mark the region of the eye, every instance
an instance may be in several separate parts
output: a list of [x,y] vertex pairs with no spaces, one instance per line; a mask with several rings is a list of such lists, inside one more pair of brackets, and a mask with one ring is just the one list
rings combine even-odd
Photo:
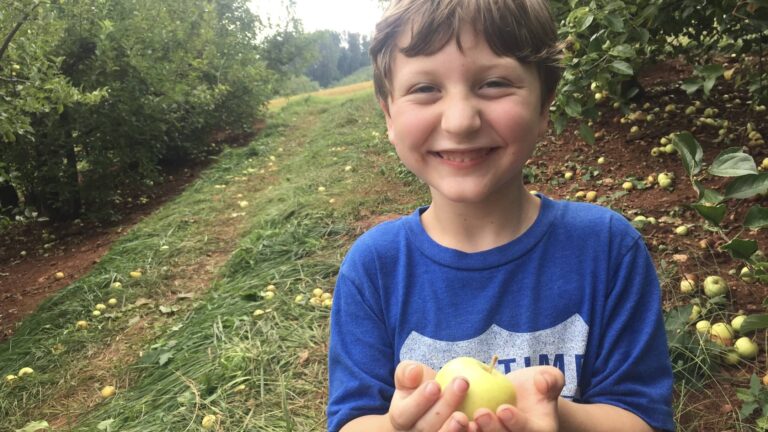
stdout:
[[437,91],[436,87],[430,85],[422,84],[424,85],[420,85],[413,87],[409,93],[414,94],[428,94],[433,93]]
[[504,80],[497,79],[493,79],[483,83],[482,87],[489,88],[506,88],[511,86],[512,85],[508,82]]

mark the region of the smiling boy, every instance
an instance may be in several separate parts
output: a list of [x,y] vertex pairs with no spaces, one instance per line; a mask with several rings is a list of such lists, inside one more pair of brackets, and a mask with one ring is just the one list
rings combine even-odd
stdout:
[[[394,0],[380,22],[371,47],[376,93],[385,115],[389,139],[404,165],[429,186],[431,203],[405,217],[379,225],[357,240],[344,260],[338,276],[331,319],[328,425],[330,431],[382,431],[405,430],[438,431],[620,431],[672,430],[671,395],[672,377],[661,315],[658,279],[641,236],[619,214],[595,205],[557,201],[527,192],[523,183],[522,168],[547,130],[549,109],[560,74],[560,48],[546,0]],[[469,416],[456,411],[469,385],[459,377],[441,391],[434,379],[435,371],[453,357],[467,356],[486,361],[498,354],[498,367],[517,386],[517,406],[503,405],[494,412],[483,408]]]

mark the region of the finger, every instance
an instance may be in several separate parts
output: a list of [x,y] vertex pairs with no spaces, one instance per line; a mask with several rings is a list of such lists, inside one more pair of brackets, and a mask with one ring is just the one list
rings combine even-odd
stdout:
[[402,361],[396,368],[394,380],[396,389],[403,390],[415,389],[420,385],[423,379],[423,369],[419,363],[411,361]]
[[515,407],[511,405],[504,404],[498,408],[496,414],[500,424],[508,430],[512,431],[519,430],[526,430],[527,424],[527,417]]
[[548,399],[553,400],[558,398],[564,386],[565,381],[564,376],[559,369],[552,367],[542,368],[534,377],[534,384],[537,391]]
[[462,413],[456,411],[466,396],[469,386],[467,380],[461,377],[456,377],[443,390],[440,398],[416,424],[421,430],[437,430],[453,415],[458,415],[465,417],[467,416]]
[[441,391],[439,384],[431,380],[425,382],[421,385],[412,393],[403,399],[397,401],[393,401],[388,414],[392,425],[398,430],[410,429],[433,407],[440,397]]
[[503,432],[507,431],[506,427],[502,423],[495,413],[490,410],[485,408],[481,408],[476,411],[473,418],[474,418],[473,423],[477,424],[477,430],[481,432]]
[[469,432],[469,421],[466,416],[461,413],[454,413],[443,425],[438,432]]

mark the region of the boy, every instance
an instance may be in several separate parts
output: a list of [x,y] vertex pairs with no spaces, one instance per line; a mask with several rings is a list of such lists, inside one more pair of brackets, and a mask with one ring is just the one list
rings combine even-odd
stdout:
[[[595,204],[561,202],[525,191],[521,170],[548,127],[548,111],[560,74],[560,47],[546,0],[394,0],[378,25],[371,48],[376,93],[386,118],[388,136],[402,162],[430,187],[431,203],[408,216],[381,224],[357,239],[341,266],[334,295],[330,337],[328,429],[332,431],[447,431],[674,430],[671,409],[672,376],[661,315],[658,280],[641,236],[621,216]],[[458,377],[442,390],[434,381],[435,371],[453,357],[470,356],[486,362],[498,354],[498,366],[517,387],[517,405],[465,414],[456,411],[470,384]]]

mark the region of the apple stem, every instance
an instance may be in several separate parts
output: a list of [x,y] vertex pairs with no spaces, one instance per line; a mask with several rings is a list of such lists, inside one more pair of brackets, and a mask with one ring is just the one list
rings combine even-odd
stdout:
[[490,363],[488,371],[492,371],[495,367],[497,363],[499,358],[498,355],[496,355],[494,354]]

